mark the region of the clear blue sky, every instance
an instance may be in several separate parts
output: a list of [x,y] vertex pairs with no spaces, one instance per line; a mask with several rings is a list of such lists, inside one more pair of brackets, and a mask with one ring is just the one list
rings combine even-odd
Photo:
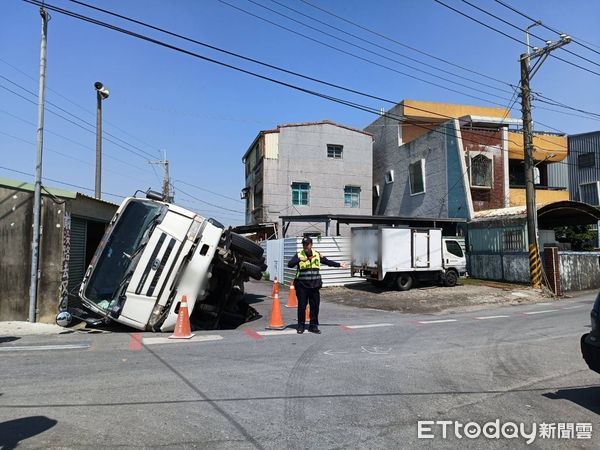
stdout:
[[[313,97],[53,12],[48,34],[47,100],[92,124],[96,123],[94,81],[101,80],[112,93],[103,105],[105,131],[159,158],[158,149],[167,149],[178,203],[231,224],[243,223],[244,204],[238,198],[245,179],[241,157],[258,132],[283,123],[329,119],[362,129],[374,119],[373,115]],[[506,106],[508,100],[472,91],[475,87],[509,99],[511,94],[479,85],[402,58],[387,49],[504,90],[511,88],[437,61],[346,24],[297,0],[277,1],[386,48],[377,48],[301,16],[269,0],[252,0],[354,43],[342,43],[264,9],[247,0],[223,0],[235,6],[391,68],[465,93],[461,94],[436,87],[352,57],[276,27],[215,0],[130,1],[87,0],[96,5],[244,55],[374,95],[400,101],[404,98],[485,105],[493,101]],[[431,0],[377,1],[355,0],[309,0],[315,4],[395,40],[514,85],[519,79],[518,57],[524,47],[449,10]],[[0,165],[31,174],[35,164],[36,97],[9,83],[6,78],[37,94],[39,63],[40,17],[36,7],[17,0],[3,0],[0,9],[0,77],[0,84],[35,102],[31,103],[0,87]],[[95,135],[47,112],[43,176],[94,189]],[[531,83],[533,89],[553,99],[584,110],[600,113],[600,77],[549,58]],[[520,10],[593,45],[600,46],[600,1],[528,1],[504,0]],[[150,186],[160,190],[160,166],[153,169],[146,159],[104,141],[103,191],[125,196]],[[392,105],[352,95],[270,70],[103,15],[64,0],[51,0],[51,4],[105,20],[177,45],[269,76],[373,107],[388,108]],[[535,108],[533,119],[570,134],[600,129],[599,122]],[[523,34],[495,20],[460,0],[443,1],[523,41]],[[470,1],[523,29],[530,22],[491,0]],[[453,85],[356,47],[357,45],[469,86]],[[600,64],[600,55],[572,44],[567,48]],[[556,54],[600,73],[600,67],[557,50]],[[32,181],[34,177],[0,169],[0,176]],[[557,39],[552,32],[536,26],[532,31],[547,39]],[[221,197],[181,183],[190,183],[233,199]],[[518,102],[512,117],[520,117]],[[488,101],[469,98],[466,94],[482,97]],[[48,186],[62,186],[57,182],[45,181]],[[119,197],[103,196],[118,203]],[[534,37],[531,44],[543,45]]]

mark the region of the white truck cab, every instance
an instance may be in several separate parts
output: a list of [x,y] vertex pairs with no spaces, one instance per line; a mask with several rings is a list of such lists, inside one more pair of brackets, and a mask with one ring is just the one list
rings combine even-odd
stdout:
[[[129,197],[124,200],[107,228],[81,283],[79,294],[83,308],[102,318],[118,322],[140,330],[169,331],[174,329],[182,297],[186,295],[190,314],[194,315],[195,308],[216,322],[230,315],[244,317],[247,313],[247,306],[243,300],[243,283],[251,277],[259,280],[265,267],[262,248],[210,219],[206,219],[193,212],[162,200],[162,195],[154,193],[144,198]],[[81,318],[81,310],[75,316]]]

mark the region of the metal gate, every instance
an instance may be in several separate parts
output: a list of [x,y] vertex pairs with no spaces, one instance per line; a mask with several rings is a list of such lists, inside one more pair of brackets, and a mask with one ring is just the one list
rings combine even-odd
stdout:
[[73,289],[77,290],[83,279],[86,268],[85,266],[87,233],[87,221],[84,219],[72,217],[71,224],[70,250],[69,261],[69,272],[68,291],[73,293]]

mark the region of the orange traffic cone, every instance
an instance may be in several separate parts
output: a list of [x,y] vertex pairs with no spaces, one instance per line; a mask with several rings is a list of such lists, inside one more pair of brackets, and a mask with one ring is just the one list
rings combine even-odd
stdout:
[[285,306],[288,308],[297,308],[298,305],[295,291],[295,287],[292,280],[290,284],[288,300],[287,304]]
[[307,304],[306,308],[305,319],[306,322],[310,323],[310,308],[308,304]]
[[281,330],[285,328],[285,325],[283,321],[279,299],[278,293],[275,293],[273,302],[272,306],[271,315],[267,329]]
[[275,298],[275,294],[278,294],[279,292],[278,279],[276,275],[274,278],[274,282],[272,290],[271,298]]
[[187,297],[183,294],[180,306],[175,329],[173,335],[169,336],[169,339],[190,339],[195,335],[191,333],[191,328],[188,310],[187,301]]

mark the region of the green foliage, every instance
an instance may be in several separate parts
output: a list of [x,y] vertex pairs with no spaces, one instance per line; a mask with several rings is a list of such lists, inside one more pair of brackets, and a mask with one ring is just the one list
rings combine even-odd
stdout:
[[556,238],[559,242],[566,242],[571,243],[571,247],[573,251],[582,251],[591,250],[596,246],[597,240],[597,234],[596,230],[591,229],[590,225],[573,225],[571,226],[564,226],[555,228]]
[[268,280],[266,281],[270,280],[270,276],[269,272],[265,271],[264,273],[263,271],[263,280]]

